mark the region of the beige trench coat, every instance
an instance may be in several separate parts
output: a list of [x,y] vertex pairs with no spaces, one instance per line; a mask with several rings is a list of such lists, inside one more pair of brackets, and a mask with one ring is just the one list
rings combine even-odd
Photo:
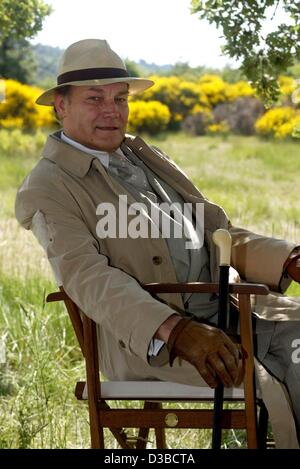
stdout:
[[[128,205],[136,201],[120,184],[110,177],[98,159],[63,142],[55,134],[49,136],[41,159],[24,181],[18,192],[16,202],[16,217],[26,229],[31,229],[43,245],[53,269],[58,283],[63,285],[68,295],[100,326],[101,342],[100,359],[101,369],[109,379],[150,379],[158,376],[153,371],[153,366],[157,365],[163,369],[170,368],[160,361],[149,364],[147,354],[149,342],[162,322],[174,312],[170,306],[184,308],[180,295],[160,295],[168,304],[156,300],[141,288],[139,283],[160,282],[177,282],[176,276],[165,239],[134,239],[99,239],[95,228],[99,219],[95,212],[99,203],[110,202],[115,206],[118,217],[118,195],[127,194]],[[217,280],[218,255],[211,234],[218,228],[229,228],[233,239],[232,264],[245,280],[267,284],[274,291],[278,291],[282,276],[282,266],[295,245],[285,241],[258,235],[231,225],[225,213],[221,208],[205,199],[183,172],[165,155],[158,150],[151,148],[140,138],[127,137],[121,147],[125,151],[133,151],[156,173],[182,195],[186,202],[204,203],[205,239],[210,255],[212,279]],[[273,319],[277,300],[272,294],[265,300],[252,299],[261,318]],[[279,295],[281,306],[287,300],[287,309],[281,311],[281,319],[300,319],[299,308],[289,310],[288,300]],[[279,446],[296,447],[295,437],[286,439],[279,437]],[[286,428],[292,433],[291,421]]]

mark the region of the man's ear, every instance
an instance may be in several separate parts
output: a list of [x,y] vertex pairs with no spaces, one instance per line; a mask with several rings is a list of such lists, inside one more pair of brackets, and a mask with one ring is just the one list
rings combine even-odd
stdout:
[[59,94],[55,94],[54,97],[54,107],[58,117],[61,120],[63,120],[66,114],[65,97]]

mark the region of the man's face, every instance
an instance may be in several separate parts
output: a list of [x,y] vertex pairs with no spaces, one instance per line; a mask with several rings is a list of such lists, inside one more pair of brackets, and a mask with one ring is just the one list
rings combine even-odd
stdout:
[[59,115],[63,122],[64,131],[66,135],[80,143],[90,148],[110,152],[116,150],[120,145],[125,135],[128,118],[128,85],[125,83],[115,83],[113,84],[98,86],[72,86],[68,95],[64,97],[57,94],[54,99],[55,107]]

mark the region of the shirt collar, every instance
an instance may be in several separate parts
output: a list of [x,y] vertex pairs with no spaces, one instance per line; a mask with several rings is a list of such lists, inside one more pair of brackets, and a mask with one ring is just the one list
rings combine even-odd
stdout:
[[[108,152],[92,149],[83,145],[69,137],[62,131],[61,132],[61,139],[65,142],[80,150],[98,158],[104,167],[107,168],[109,167],[109,154]],[[120,148],[118,148],[115,152],[122,156],[124,156],[124,154]]]
[[65,135],[65,134],[62,130],[61,133],[61,139],[65,142],[80,150],[98,158],[103,165],[104,167],[108,168],[109,164],[109,155],[107,152],[98,150],[92,149],[83,145],[69,137]]

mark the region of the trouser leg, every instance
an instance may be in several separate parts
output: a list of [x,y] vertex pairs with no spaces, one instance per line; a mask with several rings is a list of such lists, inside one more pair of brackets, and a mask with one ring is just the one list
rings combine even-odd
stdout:
[[296,420],[297,423],[298,439],[300,435],[300,374],[299,372],[300,364],[291,363],[291,364],[288,368],[284,381],[289,392],[291,399]]
[[264,366],[277,378],[284,383],[289,393],[298,430],[300,433],[300,350],[297,355],[297,343],[299,350],[300,332],[300,321],[281,321],[277,322],[265,321],[258,319],[256,324],[257,336],[257,356]]

